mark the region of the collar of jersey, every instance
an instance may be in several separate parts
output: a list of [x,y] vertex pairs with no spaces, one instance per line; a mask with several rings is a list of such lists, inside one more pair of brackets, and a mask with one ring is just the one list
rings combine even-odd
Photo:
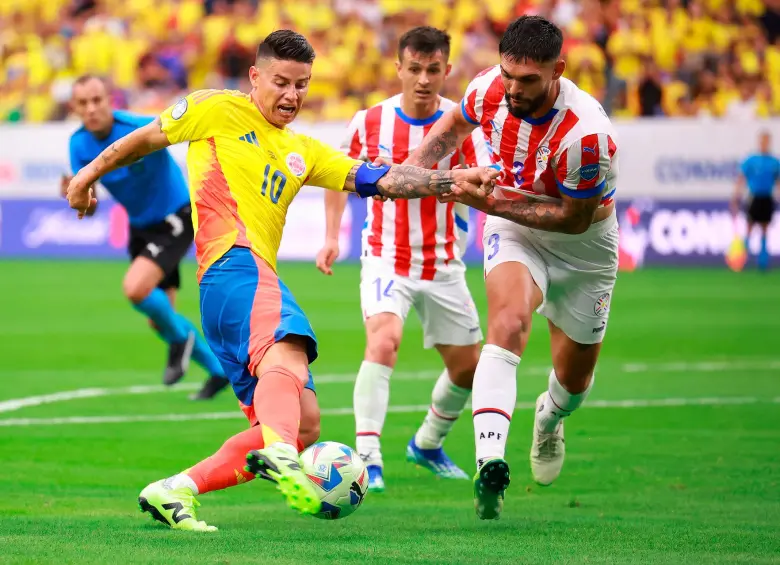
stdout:
[[532,125],[541,125],[550,121],[557,114],[559,110],[554,107],[544,115],[538,118],[526,117],[522,119]]
[[433,123],[437,120],[442,116],[444,112],[440,109],[438,110],[432,115],[427,118],[419,119],[413,118],[406,115],[398,105],[395,108],[396,113],[402,120],[410,125],[415,126],[423,126],[428,125]]

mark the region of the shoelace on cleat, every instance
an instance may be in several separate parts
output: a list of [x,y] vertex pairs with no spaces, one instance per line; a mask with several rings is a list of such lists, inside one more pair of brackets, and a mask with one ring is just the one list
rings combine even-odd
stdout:
[[540,459],[551,460],[557,456],[558,447],[560,436],[553,432],[554,433],[541,433],[537,444]]

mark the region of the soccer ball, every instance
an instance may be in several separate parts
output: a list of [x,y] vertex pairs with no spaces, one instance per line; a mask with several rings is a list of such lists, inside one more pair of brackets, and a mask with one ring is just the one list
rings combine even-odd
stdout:
[[313,444],[300,454],[304,472],[314,485],[322,504],[321,511],[313,516],[318,518],[332,520],[346,517],[354,512],[361,504],[367,491],[368,483],[368,475],[365,465],[359,456],[352,448],[337,442],[327,441]]

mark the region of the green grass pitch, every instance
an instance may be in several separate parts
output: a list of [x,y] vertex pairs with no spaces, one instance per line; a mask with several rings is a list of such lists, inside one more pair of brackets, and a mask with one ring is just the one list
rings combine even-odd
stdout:
[[[404,462],[404,446],[418,426],[440,364],[434,351],[423,351],[420,324],[411,316],[391,390],[391,409],[383,437],[388,492],[368,495],[360,511],[342,521],[326,522],[294,515],[269,483],[252,483],[201,497],[200,517],[221,529],[213,536],[169,531],[138,512],[135,497],[146,484],[181,470],[216,450],[224,439],[246,426],[229,390],[211,403],[194,404],[186,397],[205,375],[192,368],[184,389],[128,388],[159,384],[166,349],[120,295],[123,262],[0,262],[0,485],[0,563],[159,563],[163,564],[452,563],[780,563],[780,277],[749,272],[652,270],[620,275],[594,391],[585,407],[567,421],[567,459],[560,480],[545,489],[532,484],[528,464],[533,401],[545,386],[549,363],[546,324],[539,318],[518,372],[518,401],[507,449],[513,476],[501,521],[482,522],[475,518],[469,481],[443,482]],[[309,264],[283,264],[279,272],[309,315],[320,341],[321,356],[313,367],[323,410],[322,438],[353,444],[352,381],[361,360],[364,342],[357,289],[359,271],[356,265],[337,265],[335,277],[323,277]],[[468,414],[456,426],[445,446],[453,458],[472,473],[474,441]],[[194,267],[187,264],[179,306],[184,313],[198,320]],[[485,312],[484,292],[478,267],[468,277],[480,311]],[[7,401],[87,388],[80,398],[51,397],[19,404]],[[96,418],[111,416],[120,420],[109,424]]]

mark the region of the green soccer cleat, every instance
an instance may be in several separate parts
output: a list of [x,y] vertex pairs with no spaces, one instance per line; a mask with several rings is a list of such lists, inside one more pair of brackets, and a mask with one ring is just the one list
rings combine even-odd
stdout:
[[174,529],[204,532],[215,532],[217,528],[197,519],[196,508],[200,505],[189,488],[183,488],[173,489],[166,485],[167,480],[161,480],[147,486],[143,489],[138,498],[139,506],[142,512],[148,512],[152,518]]
[[474,500],[476,513],[479,518],[485,520],[499,519],[503,506],[505,489],[510,485],[510,474],[509,467],[506,461],[500,458],[494,458],[486,461],[482,464],[473,479],[474,489]]
[[256,475],[267,476],[277,483],[277,487],[285,498],[287,505],[303,514],[317,514],[321,508],[321,502],[313,485],[306,475],[302,470],[298,456],[275,444],[263,449],[250,451],[247,455],[247,463],[246,470]]

